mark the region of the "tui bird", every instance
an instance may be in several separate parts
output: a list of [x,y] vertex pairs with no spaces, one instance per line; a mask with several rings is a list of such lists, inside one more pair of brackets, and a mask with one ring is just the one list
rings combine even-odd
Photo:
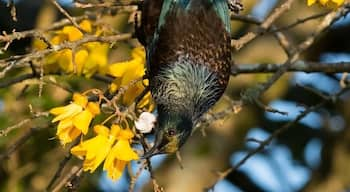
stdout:
[[227,86],[230,74],[231,62],[230,27],[229,3],[235,2],[239,5],[238,0],[145,0],[143,4],[141,23],[138,34],[140,42],[146,47],[147,61],[147,75],[152,96],[157,104],[158,116],[155,132],[156,136],[154,146],[144,154],[144,158],[163,153],[174,153],[182,146],[191,134],[194,126],[202,115],[219,100]]

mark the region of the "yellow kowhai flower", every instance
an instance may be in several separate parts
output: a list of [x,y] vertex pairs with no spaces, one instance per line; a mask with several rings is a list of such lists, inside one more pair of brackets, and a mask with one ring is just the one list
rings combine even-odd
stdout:
[[108,44],[96,42],[91,42],[83,45],[80,50],[76,51],[74,55],[71,49],[65,49],[49,55],[47,58],[45,65],[45,71],[49,72],[50,71],[56,71],[59,69],[66,73],[75,73],[78,75],[84,74],[87,77],[91,77],[94,73],[99,72],[100,74],[104,74],[106,70],[108,62],[108,52],[109,48]]
[[[111,84],[110,89],[111,92],[115,92],[121,87],[126,86],[127,88],[123,96],[122,100],[122,104],[126,105],[130,105],[135,99],[138,95],[142,93],[145,88],[148,84],[148,80],[141,80],[145,74],[145,61],[146,63],[145,55],[145,51],[143,47],[137,47],[132,50],[131,55],[131,60],[123,62],[118,62],[110,65],[107,73],[112,76],[116,77],[116,80]],[[154,105],[151,99],[151,94],[147,93],[144,97],[139,103],[138,107],[141,108],[149,105],[149,109],[150,111],[154,109]],[[136,80],[140,80],[138,82],[131,84],[131,82]]]
[[74,93],[73,96],[73,102],[68,105],[61,107],[57,107],[50,110],[50,113],[57,116],[52,120],[52,122],[56,122],[66,118],[74,116],[81,112],[86,105],[87,105],[88,101],[87,97],[82,95],[78,93]]
[[[107,60],[109,48],[108,44],[105,43],[95,42],[84,43],[78,50],[74,52],[70,49],[65,49],[52,53],[45,57],[44,64],[44,68],[45,72],[56,72],[61,70],[66,73],[74,73],[78,75],[84,74],[87,77],[91,77],[94,73],[98,72],[102,74],[106,73],[107,64]],[[57,31],[50,41],[54,45],[58,45],[66,41],[73,42],[82,39],[84,34],[77,28],[73,26],[65,26],[61,30]],[[92,29],[91,22],[87,20],[83,20],[79,25],[84,32],[91,33]],[[43,41],[36,39],[34,42],[34,47],[40,50],[48,47]],[[94,35],[98,36],[101,35],[101,31],[97,28]]]
[[[82,38],[83,37],[83,33],[77,28],[73,26],[65,26],[60,30],[55,32],[55,36],[52,37],[50,41],[53,45],[57,45],[64,42],[65,41],[76,41]],[[92,28],[91,23],[89,20],[83,20],[79,25],[81,29],[85,32],[91,33],[92,32]],[[34,39],[33,46],[35,48],[39,50],[42,50],[47,48],[48,47],[46,43],[43,41],[39,39]]]
[[316,3],[316,2],[322,5],[323,6],[325,6],[331,8],[336,8],[341,6],[344,2],[344,0],[307,0],[307,5],[310,6]]
[[94,172],[99,165],[104,161],[116,139],[116,135],[120,132],[120,128],[119,126],[115,126],[111,128],[111,130],[110,131],[107,127],[100,125],[95,125],[94,130],[97,135],[97,136],[91,139],[84,141],[77,146],[76,146],[71,149],[71,153],[76,156],[81,158],[85,157],[85,159],[83,165],[83,170],[86,171]]
[[[75,72],[79,75],[81,75],[83,70],[83,68],[87,59],[89,54],[87,50],[83,49],[77,51],[74,56],[74,64],[73,61],[73,54],[72,50],[68,49],[65,49],[54,53],[48,57],[48,61],[45,66],[45,70],[49,72],[49,69],[53,69],[58,70],[57,66],[58,67],[63,70],[63,72],[67,73],[71,73]],[[56,66],[56,67],[51,66],[53,65]]]
[[138,155],[133,150],[130,145],[130,141],[134,136],[134,135],[130,129],[125,129],[120,132],[117,139],[118,139],[117,143],[114,145],[107,157],[103,167],[103,170],[107,171],[107,175],[113,180],[116,180],[120,178],[126,165],[132,160],[136,160],[139,159]]
[[93,74],[97,72],[101,74],[105,74],[107,70],[108,61],[108,57],[109,45],[105,43],[94,42],[90,42],[83,45],[83,46],[88,53],[88,55],[85,59],[84,65],[82,69],[82,74],[83,74],[87,77],[91,77]]
[[103,167],[103,170],[107,171],[107,175],[113,180],[116,180],[120,178],[126,165],[132,160],[136,160],[139,158],[138,156],[133,150],[130,145],[129,141],[122,139],[124,140],[119,140],[114,146],[107,157]]
[[[120,178],[125,167],[129,161],[138,159],[138,155],[133,151],[130,145],[130,140],[135,136],[130,129],[121,129],[119,125],[112,125],[111,130],[104,126],[100,125],[96,125],[94,129],[97,135],[97,136],[91,139],[84,141],[77,146],[72,148],[71,151],[72,154],[81,158],[85,158],[83,165],[83,170],[86,171],[94,172],[99,165],[105,160],[104,164],[103,169],[107,171],[109,177],[114,180]],[[117,141],[114,146],[115,141]]]
[[[83,33],[77,28],[73,26],[66,26],[61,30],[56,32],[56,36],[55,36],[51,39],[51,43],[55,45],[59,44],[65,41],[69,41],[71,42],[79,40],[83,37]],[[80,28],[86,32],[90,33],[92,31],[91,22],[88,20],[83,20],[79,25]]]
[[87,97],[77,93],[73,94],[73,102],[68,105],[61,107],[57,107],[50,110],[50,113],[56,116],[52,121],[53,123],[59,121],[56,134],[63,145],[72,141],[81,134],[87,134],[89,126],[92,120],[96,115],[100,113],[100,111],[98,103],[88,102]]

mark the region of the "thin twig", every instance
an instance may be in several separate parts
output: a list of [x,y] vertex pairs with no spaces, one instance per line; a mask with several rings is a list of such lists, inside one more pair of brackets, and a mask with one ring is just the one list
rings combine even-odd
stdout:
[[[65,167],[69,161],[72,157],[72,154],[70,153],[70,149],[77,145],[79,143],[80,139],[81,138],[77,138],[72,144],[69,148],[68,152],[64,159],[60,162],[58,167],[54,175],[50,181],[47,187],[46,186],[46,191],[50,191],[53,185],[58,178],[60,178],[63,171]],[[56,187],[57,189],[57,186]]]
[[287,123],[285,125],[278,129],[273,132],[267,139],[263,141],[259,141],[260,145],[259,146],[248,153],[238,162],[232,167],[221,173],[219,177],[215,182],[215,183],[206,189],[209,191],[213,190],[216,183],[221,180],[225,178],[226,176],[235,171],[240,167],[248,160],[253,156],[261,151],[265,149],[265,147],[269,145],[273,140],[274,139],[287,130],[293,126],[298,122],[301,120],[311,112],[315,111],[319,109],[325,105],[330,102],[335,102],[341,95],[350,90],[350,87],[348,87],[343,89],[337,93],[324,98],[321,102],[313,106],[307,108],[297,116],[294,120]]
[[329,11],[321,13],[320,13],[306,17],[301,19],[297,19],[297,21],[295,21],[295,22],[285,26],[273,29],[268,30],[268,32],[273,33],[286,30],[290,29],[306,22],[313,20],[318,19],[325,16],[331,12]]
[[49,114],[46,112],[39,112],[41,113],[36,113],[30,118],[25,119],[17,123],[16,124],[1,130],[0,131],[0,137],[5,136],[12,131],[21,127],[28,123],[37,118],[46,117],[48,117]]
[[66,175],[65,176],[55,187],[52,191],[52,192],[56,192],[61,191],[61,187],[62,189],[65,185],[66,186],[70,188],[75,186],[74,185],[72,186],[70,182],[71,181],[76,177],[80,177],[81,173],[82,175],[83,168],[82,170],[82,165],[78,166],[75,166],[71,168],[70,172]]
[[[128,33],[124,34],[122,34],[107,36],[101,36],[85,35],[82,39],[72,42],[65,42],[61,44],[53,46],[44,50],[42,50],[19,56],[16,56],[0,60],[0,66],[3,65],[11,67],[11,68],[16,67],[24,66],[34,60],[42,58],[53,52],[56,52],[65,49],[74,49],[85,43],[99,41],[97,42],[113,43],[124,40],[130,39],[132,36],[132,34]],[[4,71],[1,72],[4,74],[0,74],[4,76],[5,75]]]
[[139,169],[137,171],[134,176],[131,177],[131,181],[130,182],[128,191],[131,192],[135,191],[134,190],[137,179],[139,178],[142,172],[146,167],[147,166],[147,162],[145,161],[143,161],[142,165],[140,165]]
[[[278,41],[281,46],[284,50],[288,56],[290,56],[295,48],[292,45],[288,40],[287,36],[283,33],[280,31],[275,31],[277,32],[273,33],[274,36]],[[231,19],[240,21],[248,23],[257,25],[261,25],[263,23],[258,19],[253,17],[248,15],[249,16],[236,15],[232,14]],[[271,30],[275,30],[276,28],[276,26],[275,25],[271,25],[270,28]],[[266,32],[270,29],[260,29],[260,31],[262,31]],[[264,33],[260,33],[261,36]]]
[[315,32],[299,45],[297,50],[296,50],[294,54],[289,57],[282,67],[280,67],[278,71],[274,73],[275,74],[266,81],[262,86],[260,94],[261,94],[272,86],[288,69],[291,66],[297,61],[301,53],[307,49],[315,40],[318,35],[326,29],[335,21],[342,16],[348,12],[349,10],[342,8],[337,12],[334,12],[330,13],[326,16],[321,24],[316,28]]
[[[264,22],[261,23],[260,28],[263,30],[267,30],[273,23],[276,19],[277,19],[288,10],[289,10],[294,0],[286,0],[285,2],[281,4],[281,6],[275,9],[274,10],[272,14],[266,18]],[[261,34],[261,31],[257,32],[250,32],[245,35],[239,39],[237,40],[232,40],[231,45],[237,50],[239,50],[248,43],[252,41],[254,39],[260,34]]]
[[11,17],[12,15],[12,20],[16,22],[17,21],[17,17],[15,4],[14,0],[9,0],[7,5],[10,9]]
[[253,103],[257,101],[260,96],[272,86],[284,73],[288,71],[288,70],[298,59],[301,53],[307,49],[315,40],[318,35],[319,35],[331,25],[336,20],[349,12],[349,10],[345,8],[345,4],[344,7],[339,9],[337,12],[332,12],[327,15],[323,20],[321,24],[316,28],[315,32],[303,41],[298,47],[295,51],[279,69],[265,82],[261,84],[257,84],[256,86],[245,91],[242,95],[242,100],[246,103]]
[[[29,37],[35,37],[43,40],[46,44],[50,45],[50,43],[47,39],[44,34],[44,32],[55,30],[64,26],[71,24],[71,22],[67,19],[63,19],[59,21],[52,24],[52,25],[45,29],[41,30],[37,29],[22,31],[18,32],[14,31],[10,34],[6,34],[0,35],[0,42],[12,42],[13,40],[17,40]],[[85,19],[94,19],[96,13],[92,14],[87,12],[87,13],[82,16],[74,17],[74,20],[78,22]]]
[[[286,67],[286,72],[304,72],[309,73],[313,72],[334,73],[350,72],[350,62],[325,63],[319,62],[314,62],[308,61],[298,60],[292,64],[287,68]],[[264,73],[274,73],[278,71],[283,65],[284,64],[275,64],[261,63],[259,64],[238,64],[234,67],[232,68],[231,73],[233,75],[247,74]]]
[[76,27],[80,30],[83,31],[79,25],[75,20],[74,18],[70,16],[68,12],[60,5],[58,3],[56,0],[50,0],[53,4],[67,19]]
[[139,0],[121,1],[116,1],[108,2],[110,1],[98,3],[88,3],[84,1],[82,1],[76,0],[74,3],[76,7],[83,8],[95,8],[99,7],[106,8],[115,7],[119,7],[124,6],[122,7],[129,6],[141,6],[139,5],[143,2]]

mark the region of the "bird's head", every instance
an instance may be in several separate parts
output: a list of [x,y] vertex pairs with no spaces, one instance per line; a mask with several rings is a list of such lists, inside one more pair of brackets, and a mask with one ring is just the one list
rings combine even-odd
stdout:
[[177,114],[159,113],[158,119],[156,127],[156,135],[154,144],[152,148],[144,154],[143,158],[148,158],[154,155],[160,154],[164,154],[175,153],[185,142],[191,134],[193,125],[191,118],[185,115],[181,114]]

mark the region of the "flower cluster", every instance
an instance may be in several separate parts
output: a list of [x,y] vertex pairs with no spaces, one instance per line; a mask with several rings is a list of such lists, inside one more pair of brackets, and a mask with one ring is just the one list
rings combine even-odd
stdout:
[[[131,59],[127,61],[114,63],[109,65],[106,70],[107,74],[116,78],[114,82],[109,87],[108,91],[113,95],[118,95],[111,99],[105,98],[102,91],[92,92],[98,95],[99,102],[91,102],[86,95],[89,91],[84,94],[74,93],[71,103],[65,106],[57,107],[50,110],[50,113],[55,116],[52,121],[53,123],[58,122],[56,135],[60,142],[64,145],[71,142],[81,135],[81,142],[70,150],[72,154],[84,160],[83,167],[84,171],[94,172],[104,161],[103,170],[107,171],[109,177],[114,180],[120,177],[126,165],[131,161],[139,158],[136,152],[132,149],[131,144],[134,134],[129,127],[134,126],[141,132],[146,133],[150,132],[153,126],[155,119],[150,112],[154,111],[154,103],[149,92],[144,95],[137,103],[136,108],[139,112],[148,111],[141,114],[137,121],[125,112],[120,113],[118,106],[130,107],[145,89],[148,84],[147,80],[142,79],[145,74],[145,52],[143,48],[137,47],[132,50],[131,55]],[[116,108],[116,113],[110,115],[101,123],[94,122],[93,130],[94,136],[89,135],[89,128],[92,121],[96,116],[104,112],[100,108],[101,104]],[[110,121],[112,122],[110,128],[104,125]]]
[[310,6],[316,3],[318,3],[323,6],[324,6],[331,8],[335,8],[333,9],[340,7],[344,2],[344,0],[307,0],[307,5]]
[[57,128],[57,132],[56,134],[63,145],[71,142],[81,134],[87,135],[88,130],[89,126],[93,118],[100,113],[99,104],[94,102],[88,102],[87,97],[77,93],[73,94],[73,101],[68,105],[61,107],[57,107],[50,110],[50,113],[56,116],[51,122],[55,122],[59,121]]
[[[81,143],[71,149],[72,154],[84,160],[83,167],[84,171],[94,172],[99,165],[105,160],[103,169],[107,171],[109,177],[114,180],[120,178],[125,167],[130,161],[135,160],[139,158],[136,152],[131,147],[131,142],[134,134],[129,127],[129,122],[125,121],[125,125],[123,129],[119,124],[113,123],[110,129],[101,124],[95,125],[93,129],[96,136],[92,138],[85,140],[81,136]],[[57,131],[56,135],[62,144],[64,145],[71,142],[81,135],[84,136],[88,134],[90,125],[93,118],[100,113],[100,102],[89,102],[87,96],[75,92],[71,103],[65,106],[53,108],[49,112],[55,116],[52,121],[53,123],[58,122]]]
[[[135,126],[141,134],[151,132],[155,119],[150,112],[154,111],[154,103],[149,92],[143,95],[145,89],[148,84],[148,80],[144,79],[146,58],[145,57],[145,51],[143,47],[137,47],[132,49],[130,59],[126,61],[113,63],[109,63],[108,58],[109,47],[107,43],[93,42],[85,42],[76,46],[73,50],[68,48],[58,50],[51,53],[42,59],[44,72],[49,73],[62,72],[67,74],[82,75],[89,77],[96,73],[108,75],[116,79],[109,85],[108,94],[114,96],[112,99],[105,97],[105,91],[95,89],[95,91],[87,91],[82,94],[74,92],[72,100],[68,105],[54,108],[50,110],[50,113],[55,116],[51,122],[58,123],[56,135],[62,145],[65,145],[79,138],[81,142],[72,148],[70,152],[75,156],[84,160],[83,165],[83,170],[93,172],[103,163],[103,170],[107,171],[109,177],[114,180],[120,178],[125,167],[130,161],[139,159],[137,153],[132,149],[131,145],[134,134],[129,127]],[[97,27],[93,27],[90,21],[84,20],[79,23],[79,27],[71,26],[66,26],[61,29],[54,32],[48,40],[52,47],[59,46],[65,43],[77,43],[87,35],[101,36],[103,32]],[[37,39],[34,42],[34,48],[41,50],[48,48],[48,44],[41,40]],[[135,117],[135,113],[128,110],[122,111],[120,109],[128,108],[137,109],[137,114],[143,114],[145,114],[140,112],[146,111],[148,115],[146,119],[143,115],[138,118]],[[91,102],[88,97],[91,93],[99,98],[97,102]],[[114,113],[99,108],[102,106],[113,108]],[[97,116],[107,118],[100,122],[101,118],[94,118]]]
[[119,125],[113,124],[110,129],[102,125],[98,125],[94,126],[94,131],[97,135],[95,137],[85,141],[76,146],[71,149],[72,154],[81,158],[85,157],[83,167],[84,171],[94,172],[99,165],[105,160],[103,167],[103,170],[107,171],[109,177],[114,180],[119,179],[124,169],[128,162],[132,160],[136,160],[140,157],[132,149],[130,145],[131,140],[134,136],[133,132],[129,129],[122,129]]
[[[107,43],[95,42],[87,42],[78,47],[74,51],[70,49],[63,49],[52,53],[43,59],[44,67],[45,72],[64,72],[69,74],[72,73],[79,75],[84,75],[88,77],[92,76],[96,72],[104,74],[107,70],[108,54],[109,46]],[[82,39],[84,35],[84,33],[92,35],[100,36],[102,32],[99,28],[93,29],[90,20],[84,20],[79,24],[80,30],[76,27],[72,26],[64,26],[61,30],[55,31],[53,36],[50,39],[50,43],[54,46],[58,45],[65,42],[75,42]],[[41,50],[47,48],[48,46],[45,42],[39,39],[35,39],[34,44],[34,48]]]
[[[131,52],[131,60],[123,62],[114,63],[109,65],[107,73],[108,74],[116,78],[116,80],[111,84],[110,89],[110,93],[115,93],[118,89],[122,87],[126,88],[125,92],[122,97],[122,104],[127,105],[127,106],[133,103],[136,97],[141,94],[144,90],[146,85],[148,87],[148,80],[143,80],[145,73],[145,51],[143,47],[135,47]],[[137,108],[147,108],[148,111],[154,111],[154,101],[153,103],[150,92],[148,92],[138,104]],[[137,81],[133,83],[133,81]]]
[[[53,52],[43,58],[44,71],[47,73],[63,72],[69,74],[83,75],[90,78],[94,73],[107,74],[110,76],[115,77],[115,81],[110,86],[109,90],[113,95],[121,88],[126,91],[121,97],[121,104],[128,106],[133,103],[138,96],[143,92],[146,86],[148,86],[148,80],[144,80],[143,78],[145,74],[145,51],[143,47],[136,47],[131,52],[131,60],[109,64],[108,59],[109,46],[107,43],[95,42],[88,42],[82,44],[73,50],[71,49],[64,49]],[[80,29],[74,26],[64,26],[61,30],[55,31],[53,36],[49,39],[52,46],[59,45],[65,42],[75,42],[81,40],[85,34],[98,36],[102,35],[102,30],[97,27],[93,28],[91,22],[88,20],[84,20],[78,24]],[[148,111],[152,111],[154,108],[154,104],[151,99],[151,94],[148,92],[138,103],[138,108],[148,109]],[[48,46],[45,42],[39,39],[35,39],[34,44],[34,48],[41,50],[47,48]]]

